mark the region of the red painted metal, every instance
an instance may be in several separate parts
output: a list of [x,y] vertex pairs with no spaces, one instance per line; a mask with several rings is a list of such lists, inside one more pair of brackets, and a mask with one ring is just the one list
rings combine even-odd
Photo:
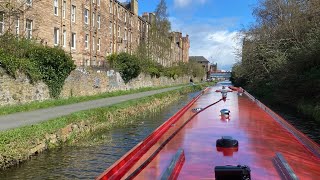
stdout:
[[193,103],[197,101],[203,93],[207,91],[207,89],[205,89],[196,97],[174,115],[171,118],[158,128],[143,141],[137,145],[109,168],[98,177],[96,179],[108,180],[115,179],[120,179],[124,176],[123,175],[127,173],[128,169],[129,169],[140,159],[142,155],[146,153],[157,141],[172,125],[173,124],[193,105]]
[[269,108],[265,105],[255,98],[250,94],[246,91],[244,93],[253,101],[262,109],[267,113],[283,127],[289,131],[298,141],[304,145],[306,149],[310,151],[318,158],[320,158],[320,148],[318,144],[317,144],[308,137],[295,128],[284,119]]
[[[317,145],[307,138],[301,133],[285,123],[275,113],[263,106],[253,97],[247,93],[243,96],[238,96],[237,93],[229,93],[229,99],[225,102],[219,103],[204,110],[199,114],[195,115],[192,111],[193,108],[205,107],[209,104],[221,98],[220,94],[215,92],[219,87],[215,87],[205,93],[192,105],[188,106],[187,110],[179,116],[179,120],[175,120],[174,123],[169,123],[170,128],[163,132],[149,148],[142,151],[141,143],[134,148],[143,152],[130,156],[137,158],[130,167],[125,165],[121,167],[117,166],[121,163],[125,164],[132,160],[124,158],[131,155],[132,150],[104,173],[100,178],[110,179],[116,176],[109,176],[111,171],[112,175],[116,175],[122,168],[124,173],[122,178],[149,179],[154,179],[161,176],[170,162],[171,158],[179,148],[184,149],[185,157],[185,162],[180,172],[178,179],[214,179],[214,166],[235,165],[241,164],[250,166],[252,179],[281,179],[273,163],[274,154],[279,151],[285,158],[299,179],[316,180],[320,178],[320,160],[316,154],[320,149]],[[214,142],[222,136],[230,136],[239,141],[239,148],[233,151],[224,149],[217,149]],[[230,119],[221,119],[220,114],[220,110],[226,108],[230,110]],[[113,171],[114,167],[119,167],[117,172]],[[139,171],[139,175],[134,173]],[[308,147],[311,146],[312,150]]]

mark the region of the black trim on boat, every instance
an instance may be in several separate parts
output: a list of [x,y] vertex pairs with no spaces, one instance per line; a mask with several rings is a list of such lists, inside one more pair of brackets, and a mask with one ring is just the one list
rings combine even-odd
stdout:
[[239,144],[237,140],[234,139],[230,136],[222,136],[222,138],[217,140],[216,143],[216,147],[225,148],[231,148],[238,147]]
[[232,166],[233,165],[228,165],[226,166],[216,166],[215,169],[215,179],[218,180],[251,180],[250,172],[251,172],[250,168],[248,166],[244,165]]

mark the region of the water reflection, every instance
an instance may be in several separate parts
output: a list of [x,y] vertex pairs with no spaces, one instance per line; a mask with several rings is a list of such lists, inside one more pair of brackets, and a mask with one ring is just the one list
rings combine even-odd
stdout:
[[194,97],[199,93],[195,93],[191,93],[176,103],[164,108],[159,112],[152,113],[143,117],[139,121],[135,121],[130,127],[124,127],[98,133],[95,138],[90,139],[90,141],[99,141],[99,143],[85,143],[75,147],[64,147],[43,153],[29,161],[22,164],[18,167],[15,167],[5,171],[0,171],[0,179],[50,179],[92,179],[97,176],[110,166],[132,148],[146,137]]

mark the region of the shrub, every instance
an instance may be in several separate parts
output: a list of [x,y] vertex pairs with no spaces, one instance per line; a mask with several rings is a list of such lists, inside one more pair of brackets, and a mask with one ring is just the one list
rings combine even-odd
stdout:
[[150,75],[152,76],[150,77],[155,77],[159,78],[161,74],[160,73],[159,69],[155,67],[150,67],[148,68],[147,68],[146,72]]
[[31,82],[32,83],[37,81],[41,79],[42,77],[41,73],[38,68],[36,64],[28,59],[24,58],[18,58],[12,55],[7,54],[2,51],[0,51],[0,66],[4,68],[9,75],[15,78],[16,76],[17,71],[21,72],[27,75]]
[[67,55],[62,49],[58,48],[53,48],[41,46],[35,46],[35,47],[29,50],[28,54],[29,58],[33,60],[38,66],[39,70],[40,71],[42,75],[42,79],[48,86],[50,91],[50,95],[55,98],[59,97],[62,88],[65,80],[67,78],[71,71],[75,69],[75,66],[73,61],[72,60],[71,56]]
[[141,68],[139,64],[138,59],[134,56],[127,53],[121,52],[123,53],[117,54],[119,55],[113,54],[107,57],[108,60],[111,66],[111,64],[117,70],[118,70],[121,76],[125,83],[127,83],[132,79],[138,77],[138,76],[141,72]]
[[18,70],[26,74],[30,78],[31,82],[35,82],[39,80],[43,80],[47,85],[49,89],[51,97],[57,98],[59,96],[65,80],[71,71],[75,69],[75,66],[70,55],[66,54],[62,49],[58,48],[53,48],[41,45],[34,42],[30,40],[23,38],[19,38],[19,39],[14,36],[9,34],[6,34],[0,37],[0,66],[6,70],[8,74],[15,78]]

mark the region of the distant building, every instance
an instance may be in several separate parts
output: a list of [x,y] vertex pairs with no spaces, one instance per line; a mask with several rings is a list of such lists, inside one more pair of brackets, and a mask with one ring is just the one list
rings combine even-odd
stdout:
[[171,35],[171,54],[175,55],[172,57],[171,57],[173,60],[173,62],[188,62],[189,60],[189,51],[190,45],[189,36],[183,37],[181,32],[172,32]]
[[209,63],[210,63],[205,57],[201,56],[190,56],[189,59],[190,62],[196,62],[202,65],[206,72],[210,71],[209,70],[209,66],[210,68]]
[[210,69],[209,63],[210,63],[205,57],[201,56],[190,56],[189,59],[190,62],[196,62],[200,64],[201,64],[205,71],[207,75],[207,79],[208,78],[210,74],[209,67]]
[[209,69],[210,73],[216,72],[217,70],[217,63],[213,64],[214,63],[210,64],[210,65]]

